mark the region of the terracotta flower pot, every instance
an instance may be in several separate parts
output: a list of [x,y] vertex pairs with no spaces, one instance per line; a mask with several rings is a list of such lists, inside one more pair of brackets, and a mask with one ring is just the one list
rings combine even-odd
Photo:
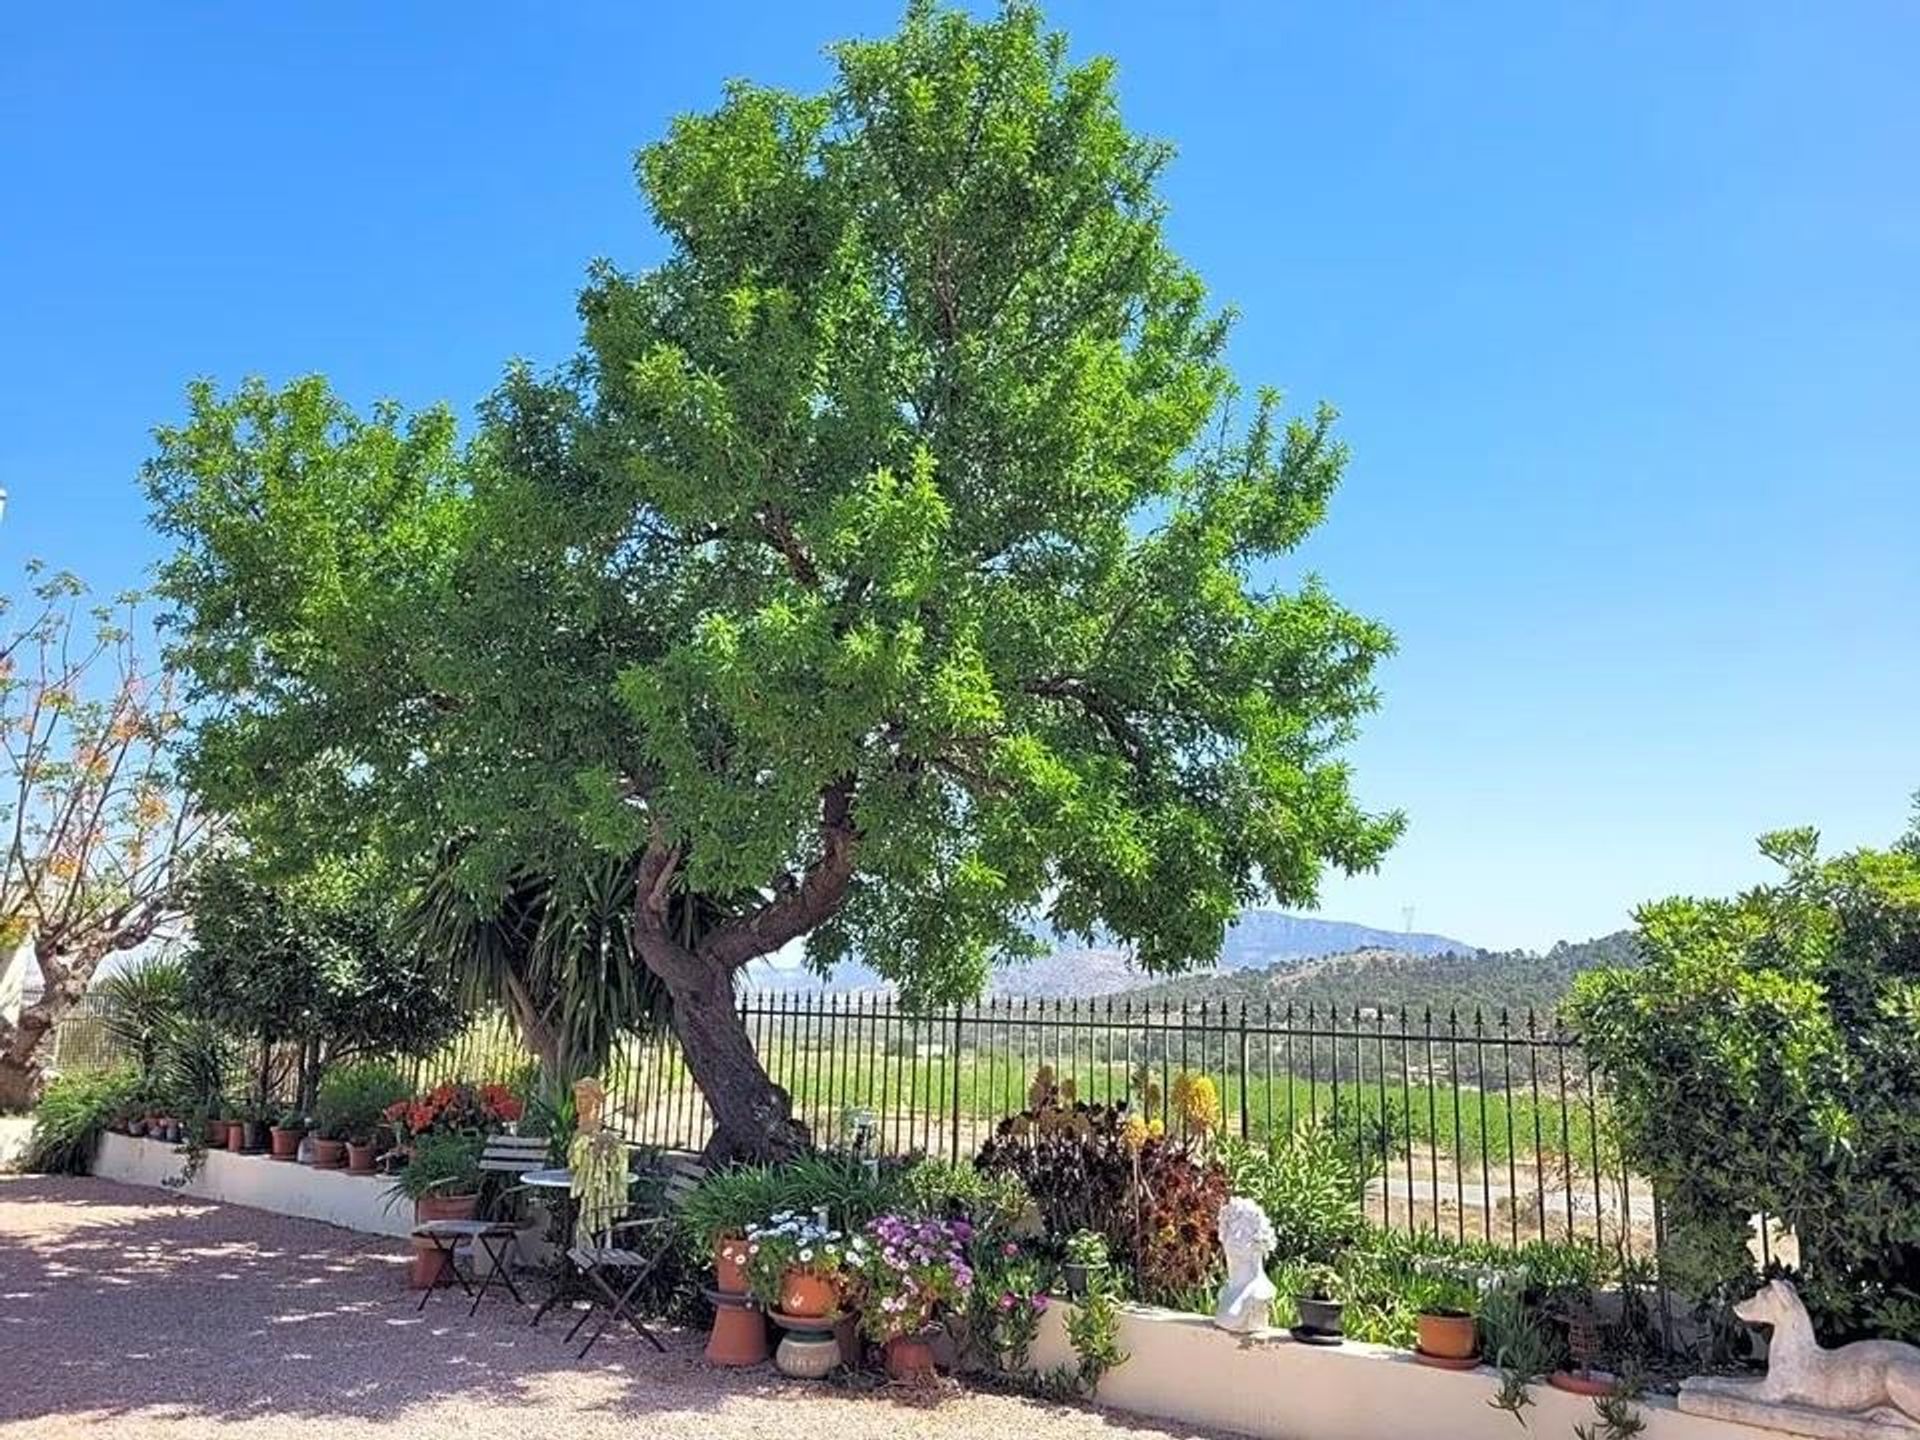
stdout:
[[221,1120],[208,1120],[205,1129],[205,1143],[208,1148],[225,1148],[228,1143],[229,1123]]
[[886,1370],[889,1376],[896,1381],[917,1382],[932,1378],[937,1373],[930,1339],[924,1335],[894,1337],[887,1341],[884,1349]]
[[821,1277],[795,1266],[784,1273],[780,1289],[780,1308],[783,1313],[797,1317],[822,1317],[834,1312],[838,1299],[837,1285],[830,1279]]
[[416,1221],[422,1223],[439,1220],[473,1220],[477,1212],[479,1197],[477,1193],[465,1195],[439,1194],[424,1196],[416,1201]]
[[355,1175],[371,1176],[376,1174],[376,1148],[373,1143],[349,1141],[346,1146],[348,1173]]
[[1417,1315],[1417,1345],[1422,1353],[1438,1358],[1463,1360],[1473,1357],[1477,1353],[1476,1326],[1472,1315],[1457,1310],[1442,1310]]
[[227,1124],[226,1148],[233,1153],[242,1153],[246,1148],[248,1126],[246,1122],[234,1121]]
[[745,1267],[745,1239],[738,1235],[724,1235],[716,1238],[714,1246],[715,1289],[731,1294],[744,1294],[749,1288]]
[[304,1131],[297,1128],[271,1126],[270,1131],[271,1155],[275,1160],[292,1160],[296,1158]]
[[340,1167],[345,1161],[347,1147],[345,1142],[337,1139],[316,1138],[313,1142],[312,1157],[312,1167],[318,1169],[332,1169]]
[[452,1284],[448,1255],[430,1240],[422,1238],[414,1238],[410,1241],[413,1251],[407,1288],[417,1290]]
[[762,1364],[770,1357],[765,1318],[760,1311],[744,1303],[715,1302],[713,1327],[703,1354],[710,1364],[728,1367],[747,1367]]

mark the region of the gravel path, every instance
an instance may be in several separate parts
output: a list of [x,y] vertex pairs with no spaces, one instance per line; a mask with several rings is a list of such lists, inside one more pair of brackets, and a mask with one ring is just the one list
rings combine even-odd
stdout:
[[769,1368],[745,1373],[708,1369],[693,1335],[674,1336],[662,1357],[631,1335],[606,1340],[580,1363],[550,1323],[532,1331],[512,1302],[489,1300],[472,1322],[450,1296],[437,1296],[419,1316],[402,1284],[403,1253],[394,1242],[243,1208],[191,1201],[99,1180],[0,1176],[0,1436],[39,1440],[165,1440],[385,1436],[589,1440],[600,1437],[721,1440],[830,1436],[835,1440],[971,1440],[1120,1440],[1193,1434],[1148,1420],[997,1395],[954,1394],[929,1403],[787,1383]]

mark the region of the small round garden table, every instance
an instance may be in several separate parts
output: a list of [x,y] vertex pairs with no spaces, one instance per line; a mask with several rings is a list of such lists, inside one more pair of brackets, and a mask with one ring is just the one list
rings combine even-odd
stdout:
[[569,1168],[546,1168],[526,1172],[520,1178],[520,1183],[537,1189],[558,1191],[561,1197],[558,1212],[562,1226],[550,1293],[534,1313],[531,1323],[536,1326],[547,1312],[563,1302],[590,1296],[590,1292],[575,1271],[567,1253],[573,1242],[573,1232],[576,1221],[576,1207],[571,1192],[573,1176]]

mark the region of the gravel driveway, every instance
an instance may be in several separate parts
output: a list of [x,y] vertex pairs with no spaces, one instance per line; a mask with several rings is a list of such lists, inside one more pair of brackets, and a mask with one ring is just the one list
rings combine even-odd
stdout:
[[419,1316],[402,1284],[403,1252],[394,1242],[238,1207],[192,1201],[94,1179],[0,1176],[0,1436],[39,1440],[181,1440],[202,1436],[351,1440],[372,1435],[516,1439],[828,1437],[837,1440],[900,1440],[903,1435],[989,1440],[1159,1440],[1194,1433],[1131,1417],[994,1395],[954,1394],[930,1403],[786,1382],[769,1368],[746,1373],[711,1370],[699,1360],[699,1337],[680,1334],[661,1357],[632,1335],[604,1339],[587,1362],[577,1362],[552,1324],[529,1330],[525,1312],[490,1298],[474,1321],[451,1296],[437,1296]]

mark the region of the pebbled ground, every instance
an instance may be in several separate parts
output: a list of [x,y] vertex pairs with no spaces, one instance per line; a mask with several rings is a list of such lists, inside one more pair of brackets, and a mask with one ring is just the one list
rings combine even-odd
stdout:
[[835,1440],[1010,1440],[1162,1440],[1196,1433],[1136,1417],[989,1394],[949,1393],[936,1400],[790,1383],[771,1370],[720,1372],[701,1363],[697,1335],[668,1335],[669,1354],[657,1355],[634,1335],[609,1335],[584,1363],[576,1360],[552,1319],[530,1330],[526,1312],[490,1298],[473,1321],[453,1295],[436,1295],[422,1315],[403,1286],[404,1253],[394,1242],[238,1207],[209,1204],[94,1179],[0,1175],[0,1437],[40,1440],[290,1440],[294,1436],[544,1440],[819,1437]]

